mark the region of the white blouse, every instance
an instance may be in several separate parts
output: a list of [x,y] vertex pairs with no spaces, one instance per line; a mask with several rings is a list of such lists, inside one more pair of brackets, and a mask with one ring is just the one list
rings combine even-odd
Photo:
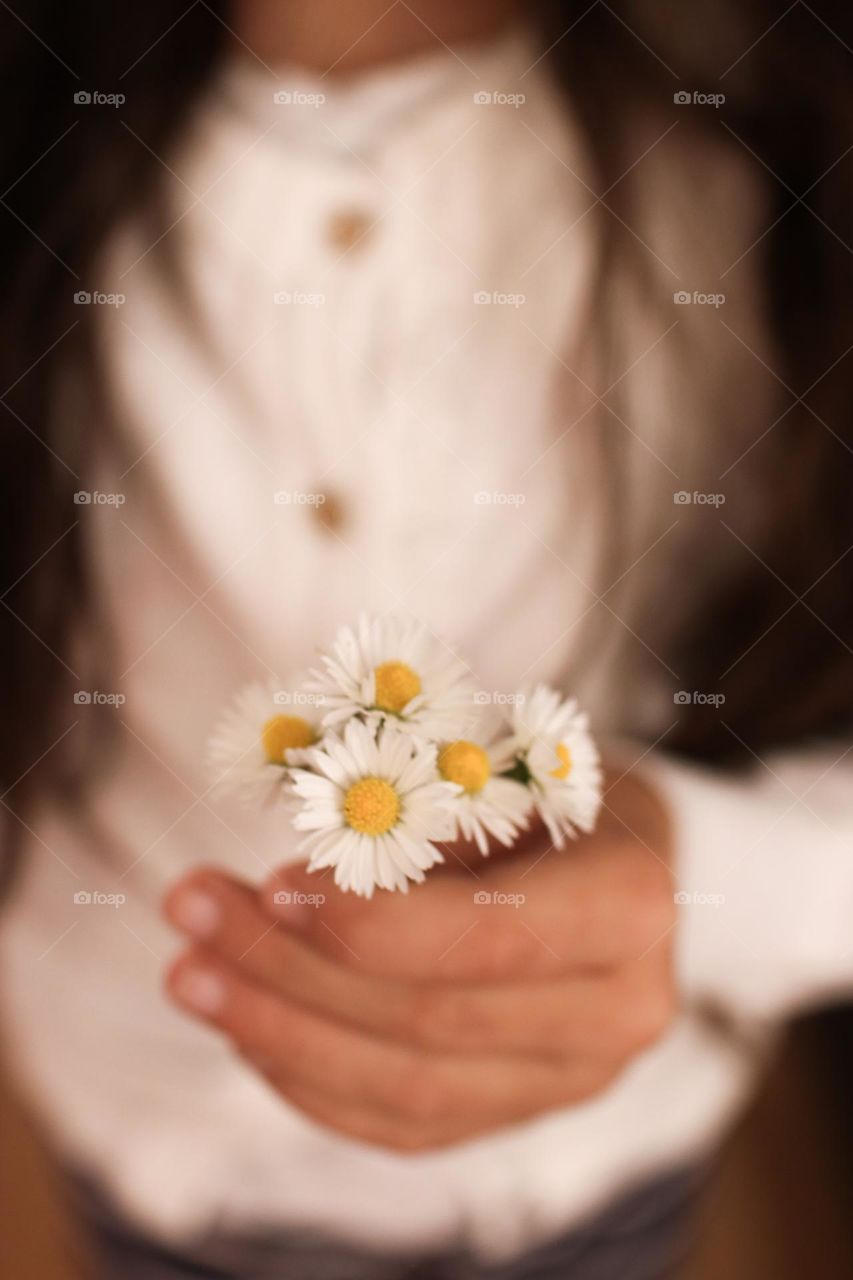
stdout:
[[[851,765],[834,752],[771,761],[745,783],[670,764],[653,751],[642,762],[665,787],[678,822],[678,957],[684,1008],[670,1032],[608,1091],[584,1104],[440,1153],[404,1158],[335,1136],[288,1107],[211,1033],[168,1005],[160,981],[180,943],[157,914],[165,889],[195,864],[215,862],[256,881],[295,852],[286,826],[212,801],[203,763],[205,739],[223,704],[246,679],[297,674],[338,625],[364,608],[417,613],[470,655],[486,690],[513,690],[522,679],[561,680],[595,600],[595,518],[624,519],[595,485],[583,442],[600,382],[583,362],[600,208],[579,137],[534,51],[515,35],[489,47],[442,53],[345,83],[297,73],[275,78],[251,64],[232,65],[206,97],[167,168],[173,227],[163,241],[142,219],[117,236],[95,288],[125,300],[98,313],[122,440],[99,464],[95,501],[79,506],[114,629],[114,712],[119,732],[112,768],[98,783],[88,824],[45,809],[34,824],[25,873],[1,930],[3,995],[20,1079],[66,1159],[101,1179],[138,1226],[179,1243],[205,1228],[317,1230],[387,1251],[465,1242],[485,1254],[504,1255],[576,1223],[634,1180],[703,1154],[717,1140],[749,1090],[769,1029],[791,1009],[853,986]],[[697,449],[678,407],[704,385],[745,385],[752,357],[737,343],[722,344],[716,308],[673,305],[671,316],[651,316],[623,282],[609,281],[610,298],[622,298],[628,336],[622,369],[632,414],[610,426],[632,447],[633,484],[644,505],[632,575],[674,573],[705,513],[672,501],[689,483]],[[759,226],[742,173],[666,169],[678,133],[638,140],[637,155],[660,197],[651,252],[679,289],[710,291]],[[577,688],[600,726],[631,733],[607,668]],[[746,333],[755,320],[746,268],[728,278],[727,324]],[[643,713],[663,734],[672,720],[676,674],[665,670]],[[633,644],[618,596],[606,595],[608,633]],[[712,1000],[743,1028],[727,1037],[701,1011]],[[674,332],[703,345],[703,357],[684,369]],[[712,443],[733,461],[737,440]]]

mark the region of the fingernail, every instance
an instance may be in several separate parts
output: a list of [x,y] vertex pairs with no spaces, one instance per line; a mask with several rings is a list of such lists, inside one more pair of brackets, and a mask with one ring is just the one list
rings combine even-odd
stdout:
[[180,893],[173,902],[170,914],[173,921],[179,929],[196,939],[210,937],[218,928],[221,920],[222,912],[219,904],[212,895],[198,888],[192,888]]
[[195,1012],[208,1016],[214,1015],[222,1009],[225,1001],[225,985],[221,978],[209,970],[198,968],[187,968],[182,971],[174,985],[174,993],[179,1002]]

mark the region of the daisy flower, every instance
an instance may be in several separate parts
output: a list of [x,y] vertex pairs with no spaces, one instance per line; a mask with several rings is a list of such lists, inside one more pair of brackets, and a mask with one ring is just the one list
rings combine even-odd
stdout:
[[516,762],[512,775],[529,787],[534,805],[557,847],[562,847],[565,837],[592,830],[601,804],[602,775],[599,755],[588,729],[588,716],[578,711],[575,699],[563,699],[559,693],[540,683],[530,695],[516,702],[513,711],[513,734],[511,743]]
[[295,829],[310,832],[300,848],[309,853],[309,871],[333,866],[335,883],[341,888],[371,898],[375,887],[408,891],[408,880],[423,882],[425,870],[444,860],[433,842],[452,838],[453,822],[447,810],[454,790],[437,776],[435,746],[423,744],[389,724],[378,727],[352,718],[345,726],[343,740],[330,733],[321,746],[306,751],[306,767],[292,770],[293,790],[302,803],[294,818]]
[[320,737],[319,714],[316,702],[304,695],[281,690],[272,684],[252,683],[240,692],[215,729],[208,746],[208,766],[214,779],[213,788],[221,794],[236,794],[246,803],[272,801],[279,795],[287,778],[286,767],[301,764],[305,757],[305,749],[313,745]]
[[424,624],[416,620],[362,615],[356,628],[341,627],[330,653],[321,655],[321,670],[313,670],[307,687],[322,696],[326,710],[323,724],[334,727],[357,713],[374,722],[392,722],[400,731],[413,733],[425,739],[448,740],[463,732],[472,710],[472,686],[467,678],[467,666],[435,638]]
[[531,803],[530,791],[518,781],[497,775],[507,763],[501,744],[493,744],[481,733],[484,744],[468,739],[458,739],[444,744],[439,750],[437,762],[439,777],[456,786],[456,793],[451,804],[451,811],[457,822],[458,834],[468,841],[473,841],[484,856],[489,854],[489,835],[508,848],[513,845],[520,831],[527,827]]

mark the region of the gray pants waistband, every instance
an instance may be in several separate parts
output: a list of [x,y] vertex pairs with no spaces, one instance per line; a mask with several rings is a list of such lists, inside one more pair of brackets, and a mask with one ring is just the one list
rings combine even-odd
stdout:
[[428,1257],[391,1257],[375,1255],[331,1241],[290,1233],[242,1237],[213,1231],[178,1255],[135,1231],[110,1205],[107,1198],[83,1178],[71,1177],[72,1203],[88,1229],[95,1251],[97,1268],[93,1280],[663,1280],[674,1275],[689,1246],[692,1211],[703,1182],[703,1170],[678,1169],[633,1189],[576,1229],[505,1263],[487,1266],[463,1251]]

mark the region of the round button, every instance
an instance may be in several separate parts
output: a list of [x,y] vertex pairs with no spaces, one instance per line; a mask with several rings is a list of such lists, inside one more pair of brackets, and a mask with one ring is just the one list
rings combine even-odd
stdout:
[[316,521],[324,528],[330,532],[335,533],[345,524],[345,507],[341,497],[333,492],[325,491],[323,495],[323,501],[315,504],[312,509]]
[[348,251],[363,241],[371,229],[372,219],[366,212],[358,210],[342,210],[332,215],[327,225],[327,237],[332,247],[343,252]]

